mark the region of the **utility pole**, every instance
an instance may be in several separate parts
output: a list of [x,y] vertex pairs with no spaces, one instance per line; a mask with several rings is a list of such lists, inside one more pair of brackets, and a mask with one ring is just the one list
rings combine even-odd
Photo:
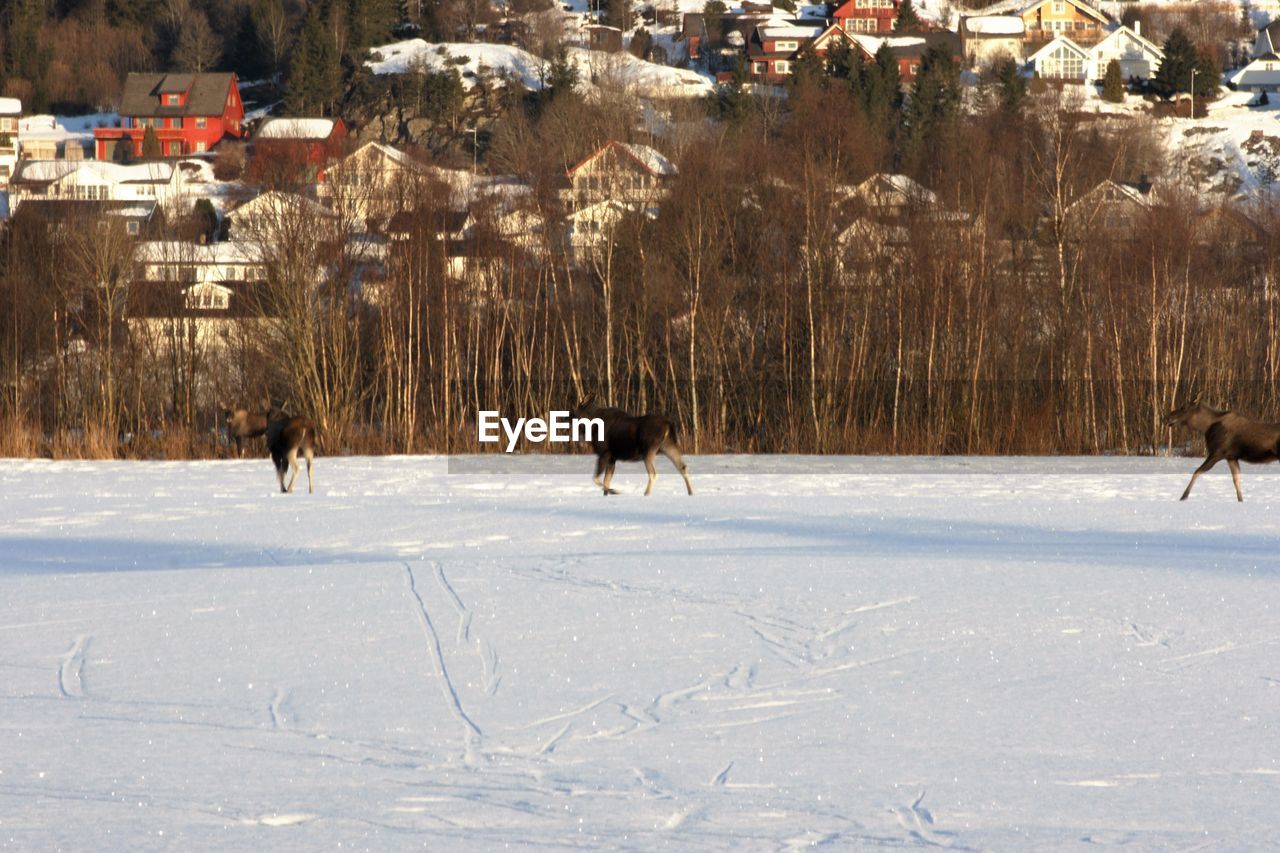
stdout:
[[1191,71],[1191,85],[1190,89],[1191,105],[1191,111],[1190,118],[1195,119],[1194,111],[1195,105],[1195,79],[1197,70],[1194,65]]

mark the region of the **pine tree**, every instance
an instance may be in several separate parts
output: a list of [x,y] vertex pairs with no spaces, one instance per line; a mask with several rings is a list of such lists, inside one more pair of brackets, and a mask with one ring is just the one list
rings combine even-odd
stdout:
[[341,81],[341,67],[337,47],[321,16],[320,6],[316,5],[309,12],[301,34],[294,49],[285,104],[287,112],[293,115],[312,115],[329,111],[340,95]]
[[149,124],[144,131],[141,149],[141,155],[142,159],[147,160],[159,159],[163,156],[160,142],[153,126]]
[[900,73],[897,60],[887,42],[883,41],[875,54],[874,61],[866,66],[864,73],[863,96],[866,112],[874,118],[882,120],[887,119],[890,113],[901,105],[902,98]]
[[1118,60],[1113,59],[1108,63],[1103,83],[1103,96],[1104,100],[1115,103],[1122,103],[1125,99],[1125,87],[1122,73]]
[[1163,49],[1164,56],[1156,73],[1151,82],[1151,88],[1158,95],[1167,99],[1179,92],[1186,92],[1190,90],[1192,69],[1196,66],[1197,58],[1195,47],[1184,29],[1177,26],[1164,42]]
[[792,63],[792,74],[789,82],[793,87],[816,86],[822,86],[827,76],[824,60],[813,47],[812,42],[807,42],[797,53]]
[[863,90],[865,61],[860,50],[853,50],[848,42],[842,39],[834,39],[827,53],[828,72],[834,80],[842,82],[849,86],[852,90],[860,94]]
[[998,96],[998,102],[1001,109],[1007,112],[1016,113],[1020,111],[1026,99],[1027,89],[1026,79],[1023,75],[1016,60],[1010,57],[1006,57],[995,64],[992,70],[995,78]]
[[1209,52],[1203,52],[1197,57],[1195,65],[1196,73],[1194,80],[1194,94],[1197,99],[1204,98],[1216,98],[1219,93],[1221,76],[1222,72],[1215,58]]
[[958,67],[948,48],[935,44],[927,48],[922,57],[920,67],[906,107],[906,134],[904,138],[907,158],[928,158],[936,163],[946,129],[952,125],[959,112],[961,93]]
[[398,0],[347,0],[347,17],[350,29],[348,49],[355,57],[360,57],[366,49],[390,41],[401,16]]
[[894,28],[894,32],[908,32],[918,30],[922,24],[921,20],[914,8],[911,0],[902,0]]

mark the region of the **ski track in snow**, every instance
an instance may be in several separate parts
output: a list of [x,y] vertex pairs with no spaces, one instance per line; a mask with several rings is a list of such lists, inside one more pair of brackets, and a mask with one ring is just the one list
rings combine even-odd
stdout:
[[90,639],[89,635],[81,635],[76,638],[67,652],[62,656],[57,675],[57,684],[61,697],[69,699],[81,699],[85,697],[84,679],[85,655]]
[[[692,459],[701,494],[688,500],[667,477],[647,500],[635,465],[618,470],[622,497],[598,500],[587,459],[513,460],[508,474],[454,476],[443,459],[322,459],[317,495],[278,497],[262,459],[214,463],[57,463],[0,460],[0,637],[0,841],[21,849],[92,846],[106,829],[119,848],[345,846],[482,850],[511,846],[796,850],[814,848],[1062,849],[1101,843],[1152,849],[1280,847],[1269,811],[1280,790],[1280,756],[1269,737],[1277,686],[1276,535],[1270,525],[1280,489],[1255,474],[1248,504],[1236,506],[1228,476],[1203,478],[1190,508],[1175,501],[1197,460],[747,459]],[[50,650],[61,648],[54,695],[49,692]]]

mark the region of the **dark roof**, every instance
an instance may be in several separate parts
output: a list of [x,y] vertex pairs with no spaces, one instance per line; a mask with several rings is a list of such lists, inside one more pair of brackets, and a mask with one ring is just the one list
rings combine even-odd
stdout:
[[77,199],[63,200],[31,199],[21,203],[14,216],[31,217],[48,223],[97,218],[105,216],[118,216],[128,220],[149,221],[155,212],[156,202],[152,200],[93,200]]
[[[224,111],[228,93],[234,84],[235,76],[229,73],[180,74],[130,73],[125,83],[119,111],[122,116],[221,116]],[[159,95],[163,93],[174,93],[188,91],[187,103],[183,106],[160,106]]]
[[923,56],[927,49],[934,45],[941,45],[949,49],[954,56],[961,56],[961,45],[959,36],[956,32],[944,31],[942,32],[919,32],[910,34],[912,38],[922,39],[924,41],[906,45],[891,46],[891,53],[896,57],[902,57]]
[[407,234],[412,233],[420,223],[439,233],[453,234],[464,226],[470,214],[468,210],[463,209],[422,212],[402,210],[392,215],[385,228],[386,233]]

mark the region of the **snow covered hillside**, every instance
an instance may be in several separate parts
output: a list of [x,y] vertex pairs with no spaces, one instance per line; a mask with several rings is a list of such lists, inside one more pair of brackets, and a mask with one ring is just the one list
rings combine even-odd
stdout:
[[[544,63],[537,57],[516,46],[479,43],[428,43],[420,38],[372,48],[373,58],[365,64],[376,74],[406,73],[417,64],[430,71],[440,71],[452,67],[457,68],[467,89],[475,85],[475,78],[484,70],[491,74],[509,74],[529,89],[536,90],[542,87]],[[567,54],[579,71],[580,79],[587,88],[592,82],[630,88],[638,94],[651,97],[693,97],[705,95],[714,89],[712,81],[696,72],[643,61],[626,52],[610,54],[570,47]]]
[[583,847],[793,849],[826,841],[840,848],[943,845],[963,849],[1082,849],[1096,843],[1144,848],[1274,849],[1280,842],[1273,811],[1280,798],[1280,531],[1277,469],[1246,469],[1244,505],[1235,503],[1225,466],[1201,479],[1189,503],[1176,501],[1198,459],[945,459],[691,457],[694,498],[668,466],[646,500],[639,466],[619,468],[620,498],[601,498],[590,482],[591,459],[563,458],[318,458],[316,494],[279,495],[266,459],[193,463],[0,461],[0,847],[16,849],[227,849]]

